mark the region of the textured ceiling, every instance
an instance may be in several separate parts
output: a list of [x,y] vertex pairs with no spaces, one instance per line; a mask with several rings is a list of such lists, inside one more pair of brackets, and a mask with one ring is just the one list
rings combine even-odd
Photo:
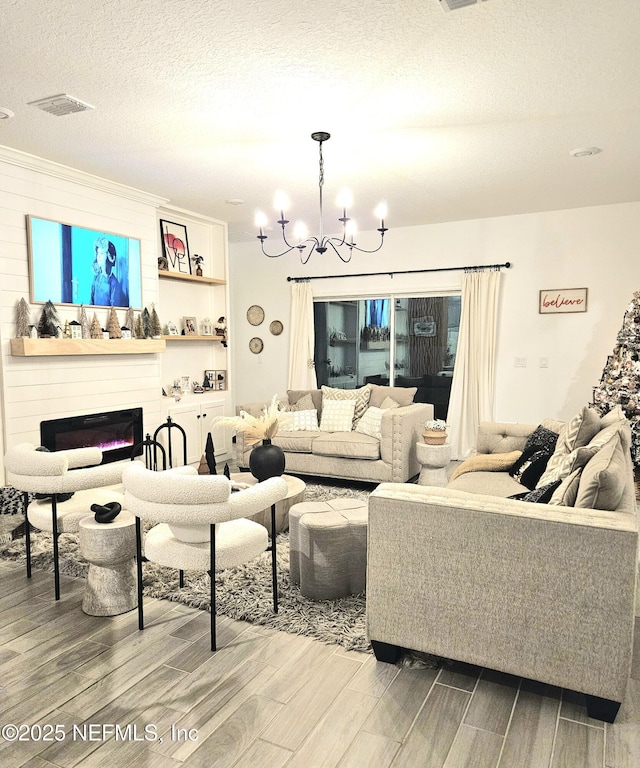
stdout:
[[[270,209],[275,189],[286,189],[293,203],[292,217],[304,218],[312,230],[317,224],[317,144],[309,139],[312,131],[329,131],[333,138],[325,144],[325,219],[332,219],[335,194],[346,184],[354,191],[354,214],[361,229],[373,229],[371,212],[380,198],[389,203],[389,227],[640,200],[640,3],[636,0],[491,0],[445,14],[437,0],[236,0],[230,3],[211,0],[3,0],[0,57],[0,106],[14,111],[15,118],[0,121],[0,143],[168,198],[175,205],[228,221],[232,241],[252,238],[255,208]],[[65,92],[96,107],[92,110],[58,118],[27,105],[30,101]],[[578,161],[568,151],[581,146],[600,146],[602,153]],[[236,207],[225,201],[238,198],[246,202]]]

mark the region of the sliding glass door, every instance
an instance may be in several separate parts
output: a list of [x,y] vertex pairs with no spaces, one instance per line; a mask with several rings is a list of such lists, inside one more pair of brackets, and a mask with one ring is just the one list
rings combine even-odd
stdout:
[[456,353],[460,314],[460,296],[382,297],[378,298],[314,301],[315,341],[315,361],[318,384],[348,389],[356,388],[368,383],[417,387],[415,401],[434,403],[436,418],[446,418]]

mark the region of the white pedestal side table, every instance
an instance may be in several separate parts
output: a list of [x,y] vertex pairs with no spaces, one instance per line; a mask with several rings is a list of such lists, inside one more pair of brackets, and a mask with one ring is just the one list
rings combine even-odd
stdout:
[[422,485],[439,486],[446,486],[448,481],[446,470],[451,458],[451,446],[447,443],[440,445],[434,445],[418,442],[416,445],[416,451],[417,459],[421,466],[418,484]]
[[111,523],[98,523],[92,514],[83,518],[79,521],[79,545],[81,554],[89,564],[82,609],[86,614],[94,616],[114,616],[133,610],[137,605],[137,588],[134,557],[136,552],[135,516],[123,510]]

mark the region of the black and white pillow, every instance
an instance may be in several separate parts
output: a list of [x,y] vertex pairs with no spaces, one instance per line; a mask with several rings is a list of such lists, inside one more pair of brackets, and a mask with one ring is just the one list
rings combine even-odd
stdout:
[[509,471],[510,475],[520,483],[531,490],[535,488],[545,471],[548,462],[555,449],[558,434],[540,424],[529,437],[526,442],[521,456],[514,463]]
[[559,487],[561,481],[555,481],[545,486],[521,493],[510,496],[509,498],[536,503],[549,503],[555,490]]

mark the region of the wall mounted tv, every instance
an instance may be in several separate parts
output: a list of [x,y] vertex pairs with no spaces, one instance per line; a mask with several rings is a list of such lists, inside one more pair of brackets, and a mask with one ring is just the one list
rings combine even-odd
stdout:
[[142,308],[141,271],[141,251],[140,240],[126,236],[31,216],[27,216],[30,286],[31,303],[44,303],[50,300],[55,304],[126,307]]

